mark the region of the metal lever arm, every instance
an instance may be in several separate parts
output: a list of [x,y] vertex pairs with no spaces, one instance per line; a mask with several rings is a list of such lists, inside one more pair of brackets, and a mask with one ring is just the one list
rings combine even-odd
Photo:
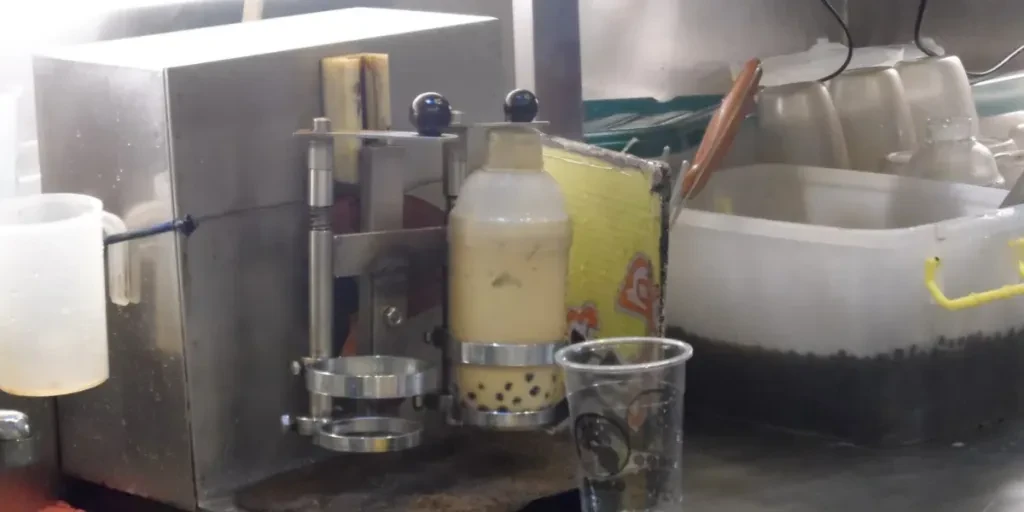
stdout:
[[415,132],[393,131],[374,131],[370,130],[356,131],[337,131],[321,132],[304,129],[295,132],[294,136],[318,140],[332,140],[339,137],[357,138],[366,141],[408,142],[425,143],[443,143],[456,141],[458,136],[450,134],[442,134],[438,136],[422,136]]

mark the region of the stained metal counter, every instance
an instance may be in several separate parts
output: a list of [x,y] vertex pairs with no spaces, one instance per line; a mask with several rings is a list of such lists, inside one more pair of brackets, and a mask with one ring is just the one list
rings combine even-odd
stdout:
[[[996,431],[979,433],[973,440],[936,445],[880,450],[867,449],[774,431],[756,431],[732,426],[715,428],[715,434],[703,428],[688,430],[685,461],[686,512],[997,512],[1024,512],[1024,425],[1011,425]],[[522,512],[579,510],[575,492],[536,502]]]
[[[1024,425],[1003,425],[959,442],[880,450],[857,447],[806,436],[723,423],[699,425],[690,423],[687,430],[685,462],[686,512],[919,512],[1024,512]],[[408,482],[394,482],[390,496],[391,510],[408,510],[411,503],[433,503],[429,510],[453,510],[506,511],[518,510],[524,497],[532,493],[522,485],[528,481],[548,480],[546,487],[566,484],[566,456],[572,457],[571,450],[548,447],[523,447],[524,452],[548,451],[556,459],[546,471],[526,463],[491,458],[490,464],[508,467],[508,478],[500,479],[498,470],[488,471],[491,482],[474,476],[494,454],[484,455],[481,461],[470,462],[468,458],[458,464],[481,466],[445,469],[443,464],[421,474],[407,474]],[[580,510],[574,491],[557,498],[540,500],[528,506],[524,512]],[[302,510],[332,511],[351,510],[353,502],[340,496],[327,501],[333,505]],[[422,496],[403,499],[404,490]],[[362,510],[384,510],[368,503]]]
[[[1024,512],[1024,424],[1002,425],[998,431],[981,432],[963,442],[880,450],[862,448],[799,435],[724,424],[691,425],[687,429],[685,461],[686,512]],[[400,458],[336,460],[254,486],[227,502],[209,508],[215,512],[308,512],[393,511],[563,512],[580,509],[574,490],[526,504],[533,499],[572,488],[573,453],[567,442],[538,433],[479,441],[476,449],[468,451],[450,444],[413,463],[401,463]],[[94,498],[91,510],[106,510]],[[133,512],[149,510],[135,506]]]

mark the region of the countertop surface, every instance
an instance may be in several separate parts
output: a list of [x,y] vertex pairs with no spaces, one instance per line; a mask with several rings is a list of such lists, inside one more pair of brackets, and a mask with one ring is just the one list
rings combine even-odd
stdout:
[[[879,450],[862,448],[801,435],[722,424],[688,425],[685,452],[686,512],[918,512],[1024,512],[1024,424],[1004,425],[957,442]],[[556,495],[573,487],[574,454],[567,440],[542,434],[505,434],[444,443],[419,454],[413,463],[402,457],[366,458],[342,458],[276,478],[239,493],[228,510],[254,512],[426,511],[449,512],[515,512],[541,496]],[[575,492],[564,492],[556,497],[533,502],[524,511],[539,512],[579,510]]]
[[685,470],[686,512],[813,512],[863,512],[998,512],[1024,512],[1024,425],[1002,425],[996,430],[979,432],[971,439],[947,443],[892,449],[874,450],[781,432],[718,425],[714,428],[704,427],[693,428],[686,445]]
[[460,435],[408,453],[344,456],[295,472],[282,475],[243,490],[234,497],[234,507],[208,507],[210,512],[376,512],[392,511],[415,512],[516,512],[536,499],[574,488],[575,455],[566,436],[558,437],[539,432],[490,433],[469,431]]

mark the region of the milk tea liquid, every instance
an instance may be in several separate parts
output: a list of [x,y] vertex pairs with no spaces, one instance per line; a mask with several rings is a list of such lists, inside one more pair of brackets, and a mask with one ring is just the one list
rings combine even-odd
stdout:
[[[536,132],[519,129],[495,129],[489,135],[488,163],[485,168],[471,174],[463,186],[449,221],[449,326],[452,336],[460,342],[516,344],[549,343],[566,339],[566,288],[571,228],[563,197],[556,181],[543,171],[540,137]],[[512,412],[540,410],[556,404],[564,398],[564,386],[558,366],[523,367],[456,365],[456,381],[460,406],[481,411]]]

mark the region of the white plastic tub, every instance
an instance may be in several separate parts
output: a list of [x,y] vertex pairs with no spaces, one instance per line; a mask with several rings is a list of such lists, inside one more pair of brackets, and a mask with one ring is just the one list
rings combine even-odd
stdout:
[[[950,299],[1020,283],[1024,250],[1010,245],[1024,236],[1024,208],[997,209],[1007,191],[982,187],[843,170],[764,164],[719,171],[680,217],[671,234],[666,313],[671,332],[695,344],[694,370],[687,402],[707,403],[730,414],[874,444],[914,442],[1014,416],[1024,409],[1024,302],[1024,286],[1005,288],[996,299],[952,312],[926,288],[925,267],[930,257],[941,259],[934,285]],[[971,306],[955,300],[948,307]]]

